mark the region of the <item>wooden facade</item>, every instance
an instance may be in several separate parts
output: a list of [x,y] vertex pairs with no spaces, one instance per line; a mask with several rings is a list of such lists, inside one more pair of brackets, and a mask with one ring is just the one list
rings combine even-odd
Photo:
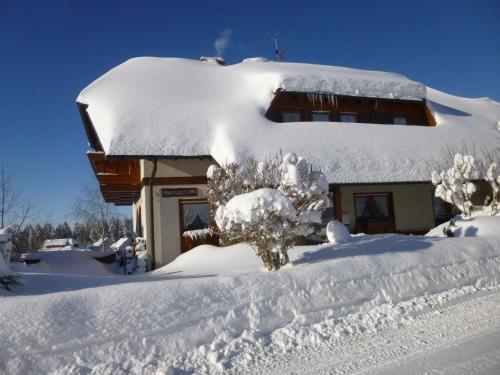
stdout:
[[436,126],[435,120],[427,106],[425,101],[372,98],[321,94],[310,94],[295,92],[277,91],[275,97],[266,113],[266,117],[275,122],[283,122],[283,112],[298,113],[302,122],[313,121],[313,112],[322,113],[328,116],[328,121],[341,122],[341,114],[350,114],[355,116],[358,123],[393,124],[395,118],[404,118],[407,125]]
[[139,160],[127,159],[107,159],[103,152],[88,152],[87,154],[91,165],[98,181],[101,192],[105,201],[111,203],[118,205],[129,205],[133,203],[140,194],[141,188],[140,169]]

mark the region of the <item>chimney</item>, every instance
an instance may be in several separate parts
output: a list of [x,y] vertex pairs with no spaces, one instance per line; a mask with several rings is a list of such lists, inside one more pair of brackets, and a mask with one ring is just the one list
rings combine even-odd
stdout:
[[200,61],[211,64],[217,64],[223,66],[225,65],[225,60],[224,58],[220,56],[212,57],[205,56],[201,56],[200,59]]

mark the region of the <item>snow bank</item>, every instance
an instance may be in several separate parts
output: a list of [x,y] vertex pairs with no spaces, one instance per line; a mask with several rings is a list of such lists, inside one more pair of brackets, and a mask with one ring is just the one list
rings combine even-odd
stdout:
[[28,265],[16,264],[16,269],[20,272],[40,272],[54,274],[91,275],[95,276],[114,275],[110,267],[98,261],[92,256],[92,252],[75,250],[60,250],[58,251],[46,251],[36,253],[40,261],[37,263]]
[[[396,74],[317,65],[249,60],[239,64],[224,66],[186,59],[141,57],[129,60],[113,69],[84,89],[76,101],[88,105],[87,110],[106,154],[111,155],[159,155],[190,156],[211,155],[221,164],[229,161],[239,161],[248,155],[263,158],[280,150],[296,152],[321,169],[331,183],[410,181],[429,181],[429,169],[448,156],[446,151],[451,147],[459,151],[467,144],[467,148],[495,152],[498,146],[496,124],[500,117],[500,105],[493,100],[461,98],[434,90]],[[295,123],[274,123],[265,118],[265,113],[278,89],[285,90],[393,98],[418,99],[425,98],[438,124],[434,127],[406,126],[392,126],[376,124]]]
[[[315,342],[329,341],[333,335],[342,336],[370,330],[401,318],[402,310],[394,306],[402,301],[409,301],[403,306],[414,314],[425,312],[431,304],[462,296],[487,286],[496,285],[500,279],[500,236],[457,238],[442,238],[396,235],[356,236],[346,244],[295,247],[289,253],[292,264],[277,272],[262,272],[262,264],[248,245],[237,245],[221,249],[205,245],[184,254],[152,275],[123,278],[136,281],[116,284],[111,277],[108,286],[101,284],[98,288],[84,289],[84,285],[93,285],[95,277],[80,278],[78,290],[40,295],[19,296],[0,299],[0,372],[19,374],[34,372],[43,373],[88,373],[92,372],[129,373],[217,373],[238,365],[241,372],[246,372],[263,352],[268,356]],[[437,293],[446,292],[446,297],[432,297]],[[25,274],[28,281],[37,275]],[[30,294],[25,286],[22,293]]]
[[445,236],[443,230],[444,229],[449,227],[454,237],[459,237],[498,236],[500,233],[500,216],[482,216],[464,217],[461,215],[457,215],[452,220],[454,224],[450,228],[450,222],[443,223],[430,231],[425,235],[430,236],[434,236],[441,237]]

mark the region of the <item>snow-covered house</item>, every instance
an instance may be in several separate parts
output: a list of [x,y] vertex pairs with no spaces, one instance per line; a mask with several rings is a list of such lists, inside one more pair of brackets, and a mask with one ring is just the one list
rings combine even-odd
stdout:
[[225,66],[212,59],[194,60],[144,57],[129,60],[106,73],[82,91],[77,102],[91,149],[88,156],[106,201],[133,206],[134,228],[138,235],[145,237],[156,266],[165,264],[205,239],[185,237],[183,232],[205,228],[210,220],[206,198],[206,171],[211,164],[237,161],[250,155],[260,159],[277,152],[294,152],[305,157],[324,172],[330,182],[331,208],[324,214],[341,220],[353,231],[373,233],[388,232],[416,233],[431,229],[445,212],[442,204],[434,199],[430,177],[432,169],[449,157],[449,150],[461,151],[465,148],[497,153],[499,145],[496,123],[500,117],[500,104],[488,98],[469,99],[446,94],[397,74],[309,64],[274,62],[261,58],[247,59],[238,64]]
[[78,249],[78,244],[76,240],[71,238],[65,238],[61,239],[51,239],[45,240],[42,246],[41,251],[46,251],[67,250],[73,250]]

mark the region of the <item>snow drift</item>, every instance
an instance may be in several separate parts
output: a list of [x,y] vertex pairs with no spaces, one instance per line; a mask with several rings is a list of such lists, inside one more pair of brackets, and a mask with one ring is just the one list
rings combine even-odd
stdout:
[[[249,245],[239,245],[220,249],[206,245],[192,250],[151,275],[128,278],[130,282],[111,285],[82,290],[86,284],[93,285],[93,278],[80,279],[78,290],[40,295],[19,296],[0,299],[0,371],[21,374],[32,372],[69,373],[153,373],[157,371],[168,373],[217,373],[236,366],[244,373],[264,350],[267,355],[338,336],[369,330],[403,319],[406,315],[426,311],[434,303],[463,296],[484,287],[497,285],[500,278],[500,236],[457,238],[443,238],[397,235],[359,236],[344,244],[296,247],[289,251],[292,264],[277,272],[262,272],[262,264]],[[30,294],[26,286],[21,292]]]
[[450,222],[446,222],[429,231],[426,235],[429,236],[443,237],[444,233],[443,229],[449,228],[454,237],[459,237],[498,236],[500,232],[500,215],[492,216],[482,216],[464,217],[461,215],[457,215],[452,219],[453,223],[450,227]]
[[37,263],[29,265],[16,264],[16,270],[20,271],[37,272],[41,272],[53,274],[65,274],[94,276],[103,275],[114,275],[110,267],[100,262],[93,257],[93,252],[76,250],[59,250],[57,251],[48,251],[35,253],[40,261]]

